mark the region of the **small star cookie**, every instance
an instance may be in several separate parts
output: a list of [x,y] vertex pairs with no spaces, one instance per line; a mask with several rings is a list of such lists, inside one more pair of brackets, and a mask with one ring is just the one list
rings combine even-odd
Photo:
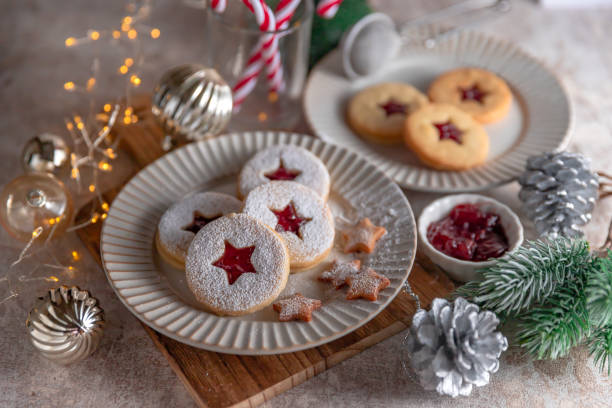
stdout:
[[319,276],[319,280],[331,283],[338,289],[345,285],[348,277],[358,274],[361,266],[361,260],[355,260],[348,262],[342,262],[338,260],[335,260],[330,269],[325,271]]
[[373,251],[377,241],[386,233],[386,229],[383,227],[374,225],[368,218],[364,218],[355,226],[343,233],[345,241],[344,249],[345,253],[355,252],[359,251],[369,253]]
[[281,314],[279,316],[279,321],[284,322],[294,320],[301,320],[307,322],[311,321],[313,311],[321,307],[322,303],[320,300],[305,297],[299,293],[296,293],[273,304],[273,309]]
[[348,277],[346,281],[349,286],[349,288],[346,299],[351,300],[361,298],[371,301],[376,301],[378,296],[379,291],[384,290],[390,283],[389,279],[379,274],[370,268],[368,268],[358,274]]

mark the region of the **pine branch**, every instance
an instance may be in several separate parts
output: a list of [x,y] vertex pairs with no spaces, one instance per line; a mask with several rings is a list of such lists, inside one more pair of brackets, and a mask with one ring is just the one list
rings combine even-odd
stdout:
[[595,263],[596,268],[591,271],[588,276],[587,285],[585,290],[587,295],[587,306],[592,324],[596,326],[601,326],[612,325],[612,251],[608,251],[607,257],[598,258]]
[[597,329],[596,329],[589,339],[589,349],[591,357],[593,357],[595,365],[598,367],[601,372],[605,371],[607,364],[607,373],[610,377],[612,362],[612,325],[608,325]]
[[534,307],[519,318],[517,337],[518,343],[523,347],[534,357],[538,359],[555,359],[567,355],[571,348],[579,344],[590,332],[590,326],[586,298],[584,291],[584,284],[579,280],[568,282],[567,286],[559,288],[557,292],[547,299],[547,307]]
[[471,282],[458,289],[453,295],[464,297],[478,304],[485,309],[493,311],[500,316],[515,316],[535,305],[540,304],[567,282],[575,280],[583,275],[593,267],[593,261],[589,251],[589,246],[586,240],[572,240],[565,238],[558,238],[547,242],[539,241],[532,241],[515,252],[501,258],[492,266],[481,270],[482,280]]

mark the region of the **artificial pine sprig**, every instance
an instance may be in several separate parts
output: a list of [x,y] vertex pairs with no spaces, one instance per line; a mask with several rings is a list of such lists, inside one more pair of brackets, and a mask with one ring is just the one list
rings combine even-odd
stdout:
[[515,316],[535,305],[540,304],[566,283],[582,275],[592,267],[593,262],[589,250],[588,242],[583,240],[572,241],[566,238],[559,238],[548,242],[532,241],[515,252],[499,259],[493,266],[480,270],[482,279],[468,283],[456,291],[456,296],[464,297],[486,309],[490,310],[501,316]]
[[481,270],[481,280],[470,282],[455,292],[454,296],[463,296],[478,304],[484,309],[493,310],[498,316],[517,319],[515,338],[518,343],[537,359],[554,359],[567,355],[573,346],[583,343],[589,344],[590,353],[599,369],[610,374],[612,362],[612,251],[601,257],[590,253],[588,243],[583,240],[573,241],[565,237],[552,240],[531,242],[525,247],[496,261],[494,265]]
[[586,289],[587,300],[589,312],[592,324],[596,326],[612,326],[612,252],[608,250],[607,257],[598,258],[596,261],[597,267],[589,274]]
[[590,354],[593,358],[595,364],[603,373],[607,365],[607,373],[609,377],[612,371],[612,325],[608,325],[594,330],[594,331],[589,338],[589,348]]
[[561,288],[547,299],[546,306],[534,307],[519,318],[517,337],[518,343],[537,359],[554,359],[566,356],[573,347],[581,343],[590,331],[589,314],[587,310],[587,301],[582,282],[578,279]]

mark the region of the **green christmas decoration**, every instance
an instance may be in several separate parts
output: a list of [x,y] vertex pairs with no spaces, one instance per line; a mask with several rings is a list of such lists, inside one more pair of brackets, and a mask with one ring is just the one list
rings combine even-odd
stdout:
[[364,16],[373,12],[368,5],[366,0],[344,0],[336,15],[331,19],[325,19],[315,14],[312,27],[311,42],[309,62],[310,67],[314,66],[322,57],[337,46],[344,32]]
[[559,238],[546,241],[532,241],[512,254],[500,259],[493,265],[481,270],[481,279],[467,284],[455,291],[454,296],[467,298],[484,309],[493,311],[506,322],[514,321],[515,342],[536,359],[554,359],[566,356],[573,347],[582,344],[587,344],[595,363],[602,372],[606,371],[610,374],[612,359],[612,251],[608,251],[600,256],[590,252],[587,241]]

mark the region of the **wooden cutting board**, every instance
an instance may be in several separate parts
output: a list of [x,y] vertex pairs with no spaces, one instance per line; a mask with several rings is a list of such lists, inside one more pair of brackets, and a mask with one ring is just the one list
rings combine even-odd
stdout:
[[[414,302],[408,294],[401,292],[389,306],[370,322],[346,336],[322,346],[298,352],[268,356],[239,356],[206,351],[180,343],[157,332],[143,324],[145,329],[199,406],[213,408],[236,407],[254,407],[353,356],[365,349],[407,328],[416,309]],[[149,98],[143,97],[133,100],[134,110],[139,119],[136,124],[117,126],[117,134],[121,136],[121,148],[130,154],[141,169],[165,153],[160,147],[163,133],[149,113]],[[435,297],[445,297],[454,287],[453,283],[434,265],[419,253],[408,280],[426,308]],[[78,230],[78,235],[100,265],[100,242],[101,224],[97,223]],[[81,209],[76,219],[89,219],[92,209],[91,204]],[[118,188],[105,194],[105,199],[110,203],[120,189]]]

